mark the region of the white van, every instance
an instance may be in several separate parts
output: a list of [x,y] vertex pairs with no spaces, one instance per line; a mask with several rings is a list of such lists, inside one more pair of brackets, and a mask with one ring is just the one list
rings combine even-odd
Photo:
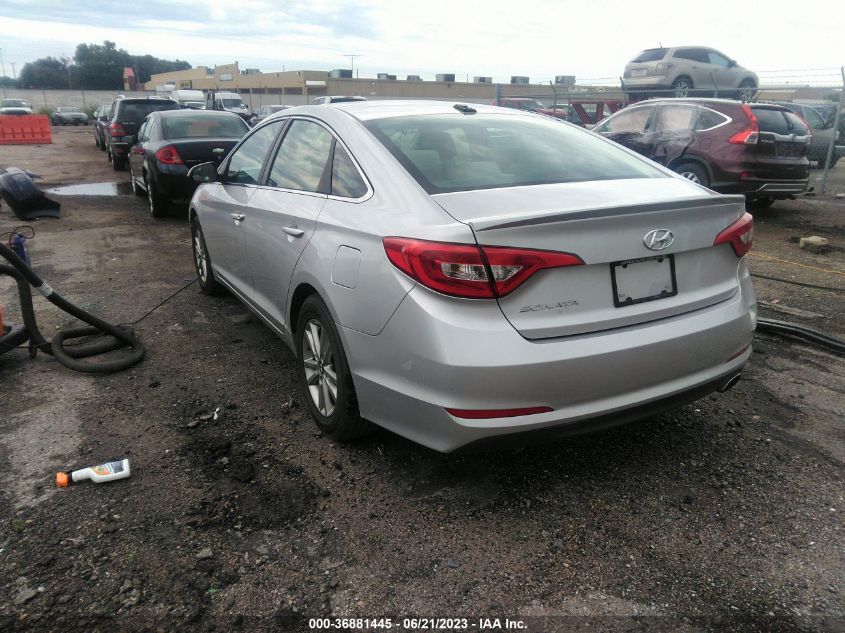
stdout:
[[170,96],[173,100],[177,101],[182,108],[205,109],[205,96],[201,90],[181,89],[175,89],[171,91]]
[[232,92],[208,92],[206,95],[206,109],[213,110],[227,111],[240,115],[246,122],[252,115],[252,114],[242,100],[239,94]]

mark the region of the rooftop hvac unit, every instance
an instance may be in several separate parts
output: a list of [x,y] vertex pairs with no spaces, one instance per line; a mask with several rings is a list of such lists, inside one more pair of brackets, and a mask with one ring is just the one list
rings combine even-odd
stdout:
[[396,75],[394,75],[386,73],[378,73],[377,75],[377,79],[380,80],[396,80]]
[[568,75],[559,75],[555,77],[554,83],[557,84],[570,86],[574,86],[576,82],[576,77]]
[[441,82],[455,82],[455,73],[447,73],[445,74],[436,74],[436,81]]
[[492,77],[488,76],[476,76],[472,79],[476,83],[492,83]]
[[513,84],[528,84],[529,82],[529,77],[527,76],[511,76],[510,83]]
[[422,81],[422,78],[418,75],[407,75],[406,80],[409,81]]
[[242,76],[243,75],[249,75],[260,74],[260,69],[254,68],[248,68],[241,71]]
[[329,78],[352,78],[352,69],[332,69],[329,73]]

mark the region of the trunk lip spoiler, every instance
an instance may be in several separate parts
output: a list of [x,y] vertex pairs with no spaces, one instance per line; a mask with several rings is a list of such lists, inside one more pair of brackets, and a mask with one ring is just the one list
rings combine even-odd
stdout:
[[685,210],[710,207],[741,205],[741,211],[745,211],[745,195],[717,195],[665,201],[596,207],[573,211],[542,211],[521,217],[486,217],[458,220],[478,231],[487,231],[583,220],[609,218],[630,214],[659,212],[673,210]]

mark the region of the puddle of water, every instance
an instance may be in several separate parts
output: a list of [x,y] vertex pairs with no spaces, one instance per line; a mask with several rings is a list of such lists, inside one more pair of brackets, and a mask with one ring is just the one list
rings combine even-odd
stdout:
[[88,183],[63,186],[52,188],[46,191],[47,194],[55,195],[76,196],[109,196],[128,195],[132,194],[132,190],[131,183],[125,182],[119,183]]

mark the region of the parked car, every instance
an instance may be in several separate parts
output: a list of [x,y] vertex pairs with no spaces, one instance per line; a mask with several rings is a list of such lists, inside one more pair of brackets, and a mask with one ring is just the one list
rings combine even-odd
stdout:
[[563,104],[553,107],[548,106],[534,98],[522,97],[508,97],[494,100],[492,105],[533,112],[565,120],[569,120],[574,117],[571,115],[577,116],[571,108]]
[[687,98],[696,95],[716,96],[750,101],[756,93],[759,83],[757,75],[726,55],[712,48],[700,47],[649,48],[640,53],[626,65],[623,76],[622,85],[629,98],[639,99],[654,95]]
[[736,101],[712,99],[656,99],[630,106],[605,119],[594,128],[594,132],[629,148],[701,185],[722,193],[742,193],[755,204],[768,206],[776,200],[806,191],[809,179],[809,163],[806,155],[812,134],[803,120],[785,107],[771,104],[747,104]]
[[279,112],[290,107],[289,105],[277,104],[279,105],[265,105],[256,110],[249,121],[250,125],[254,125],[256,124],[265,118],[277,112]]
[[232,92],[210,92],[206,94],[206,109],[211,110],[231,112],[241,117],[247,122],[251,116],[251,112],[243,102],[239,94]]
[[376,101],[291,109],[259,123],[220,166],[202,163],[189,173],[200,185],[188,207],[199,288],[210,294],[227,287],[294,350],[303,401],[322,432],[341,441],[363,435],[371,422],[432,448],[446,452],[478,440],[531,430],[570,433],[619,424],[664,410],[734,384],[750,355],[757,306],[746,262],[753,222],[742,197],[713,194],[628,150],[575,126],[511,109],[420,101]]
[[130,182],[136,195],[146,195],[152,217],[161,217],[166,214],[171,203],[187,204],[196,188],[196,183],[187,177],[188,170],[193,166],[202,163],[219,164],[249,129],[242,118],[232,113],[181,109],[151,112],[142,123],[129,155]]
[[809,160],[816,162],[821,168],[826,163],[831,140],[835,141],[830,160],[830,167],[834,166],[842,156],[845,148],[836,146],[838,142],[841,142],[839,129],[834,129],[833,120],[827,121],[815,107],[798,103],[774,101],[774,103],[785,106],[800,116],[809,126],[812,132],[812,139],[808,154]]
[[366,97],[360,96],[324,96],[316,98],[311,101],[311,105],[315,105],[361,101],[367,101]]
[[105,104],[100,106],[94,114],[93,123],[93,130],[95,141],[95,145],[102,151],[106,151],[106,137],[109,133],[108,127],[110,123],[111,104]]
[[87,125],[89,121],[88,116],[77,107],[66,106],[56,108],[51,117],[52,124],[57,126],[60,125],[64,126],[69,124],[76,125]]
[[31,105],[26,101],[18,99],[2,99],[0,102],[0,115],[30,115],[33,113]]
[[129,155],[129,150],[134,143],[141,123],[149,113],[156,111],[171,110],[180,110],[179,105],[174,101],[168,98],[154,97],[134,98],[118,97],[113,103],[109,113],[108,123],[105,129],[105,145],[108,159],[115,171],[124,169]]

